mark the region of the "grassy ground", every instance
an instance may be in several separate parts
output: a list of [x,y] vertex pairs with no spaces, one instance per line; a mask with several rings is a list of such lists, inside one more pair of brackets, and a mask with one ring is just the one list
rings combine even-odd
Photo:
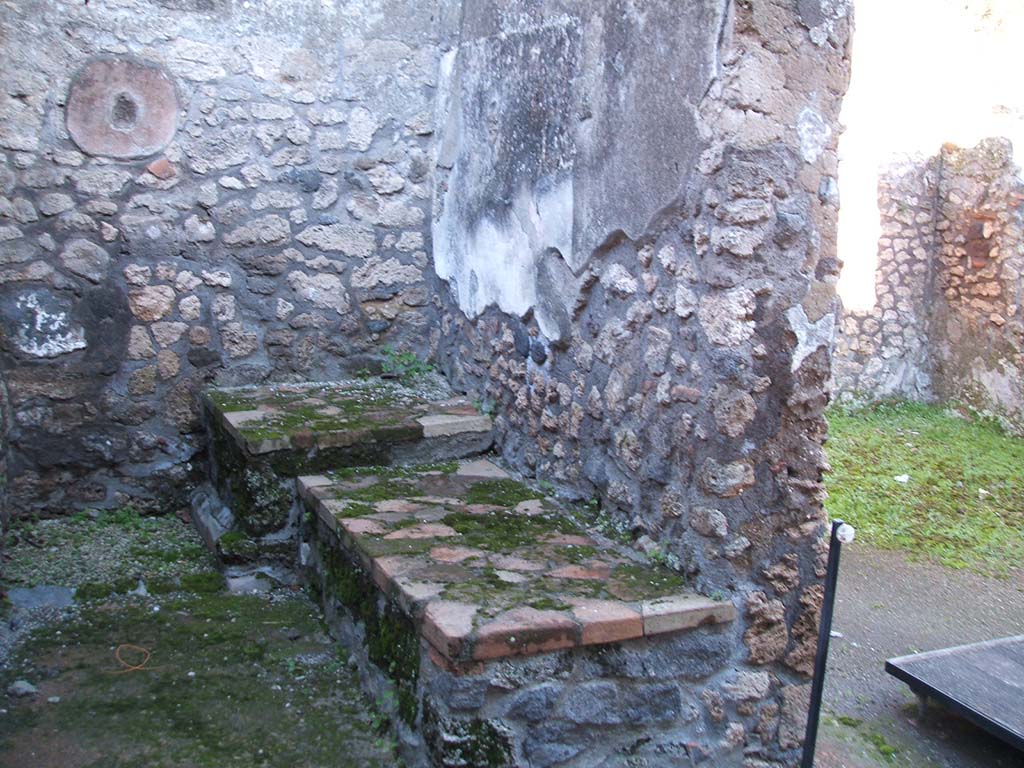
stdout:
[[[314,607],[301,593],[284,590],[242,595],[229,593],[190,528],[174,517],[143,520],[128,515],[50,523],[23,531],[5,553],[7,584],[76,584],[76,603],[59,620],[43,623],[14,647],[6,667],[0,667],[0,766],[39,768],[206,767],[395,766],[394,744],[384,736],[386,725],[360,692],[355,676],[325,633]],[[88,552],[99,558],[105,540],[119,536],[129,542],[96,562],[60,573],[46,563],[51,556],[63,555],[70,562]],[[39,691],[26,697],[2,696],[14,680],[31,682]],[[159,594],[125,594],[125,587],[141,580],[149,588],[160,583]],[[16,611],[5,618],[12,625],[30,618]]]
[[853,409],[833,408],[829,414],[830,434],[827,452],[833,470],[827,480],[829,514],[856,526],[859,538],[879,548],[897,549],[956,568],[970,568],[989,575],[1008,576],[1024,559],[1024,441],[1007,435],[991,421],[963,418],[940,408],[918,404],[892,403]]

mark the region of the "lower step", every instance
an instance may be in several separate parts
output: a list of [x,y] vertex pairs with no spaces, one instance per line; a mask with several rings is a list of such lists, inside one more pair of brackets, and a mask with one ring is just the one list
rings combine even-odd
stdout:
[[693,717],[695,678],[723,665],[706,663],[729,646],[728,626],[735,615],[733,604],[690,593],[678,574],[586,532],[585,511],[570,508],[519,482],[487,460],[403,468],[368,468],[306,476],[297,480],[305,514],[302,555],[306,579],[320,595],[330,622],[355,655],[378,700],[391,701],[410,765],[459,766],[544,765],[618,765],[649,748],[656,755],[670,743],[686,752],[701,739],[702,728]]

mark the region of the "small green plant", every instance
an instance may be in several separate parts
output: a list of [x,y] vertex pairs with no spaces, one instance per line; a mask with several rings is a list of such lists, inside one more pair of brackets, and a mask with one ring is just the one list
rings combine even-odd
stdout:
[[383,357],[382,369],[384,374],[398,379],[405,383],[412,383],[432,372],[434,368],[432,364],[422,361],[412,352],[398,352],[389,346],[385,346],[382,351]]
[[194,574],[188,574],[181,577],[181,589],[198,594],[214,594],[223,590],[225,584],[223,575],[216,571],[210,571]]
[[389,729],[391,722],[391,718],[385,713],[394,710],[397,701],[394,692],[390,690],[385,690],[377,699],[374,706],[371,710],[371,730],[378,734],[383,734]]
[[864,734],[864,738],[870,743],[887,762],[893,762],[895,757],[899,750],[895,746],[890,745],[882,735],[876,732],[869,732]]

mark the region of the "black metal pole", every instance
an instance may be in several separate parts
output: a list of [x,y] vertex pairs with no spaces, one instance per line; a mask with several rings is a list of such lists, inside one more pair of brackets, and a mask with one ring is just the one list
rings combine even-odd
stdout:
[[831,632],[834,603],[842,543],[838,535],[839,530],[844,524],[842,520],[836,520],[832,523],[823,602],[821,612],[816,658],[810,700],[810,705],[804,740],[801,768],[813,768],[821,704]]

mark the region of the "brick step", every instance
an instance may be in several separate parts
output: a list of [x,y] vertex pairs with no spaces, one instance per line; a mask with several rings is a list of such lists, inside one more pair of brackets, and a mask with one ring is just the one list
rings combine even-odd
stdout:
[[652,636],[734,618],[732,603],[715,601],[689,592],[681,575],[585,533],[582,518],[552,498],[517,481],[488,459],[406,468],[367,468],[298,478],[299,496],[330,539],[318,538],[325,567],[358,569],[415,621],[435,651],[452,663],[460,663]]
[[[327,615],[364,666],[364,676],[380,675],[396,687],[399,713],[431,752],[431,765],[461,764],[443,750],[477,733],[490,743],[497,738],[510,755],[519,752],[518,736],[530,728],[514,723],[519,684],[504,691],[492,681],[513,661],[559,656],[545,668],[580,668],[580,672],[540,681],[545,695],[566,702],[568,720],[581,716],[571,702],[610,685],[597,679],[593,648],[614,646],[644,665],[679,654],[673,640],[685,631],[719,633],[717,627],[735,619],[734,604],[694,594],[679,574],[605,538],[589,534],[596,513],[566,505],[514,479],[488,459],[412,467],[351,469],[299,477],[298,488],[305,513],[301,559],[306,581],[319,591]],[[492,722],[482,718],[484,705],[452,706],[452,687],[488,690],[486,710],[506,713]],[[641,714],[648,687],[625,682],[622,695],[636,700]],[[662,685],[671,699],[673,683]]]
[[297,510],[294,478],[300,475],[355,466],[441,461],[479,454],[492,444],[492,423],[465,398],[453,394],[439,378],[427,377],[413,386],[391,380],[373,379],[214,389],[203,394],[202,409],[210,440],[209,467],[210,481],[193,497],[193,510],[199,530],[227,564],[242,564],[263,559],[286,562],[294,559]]

